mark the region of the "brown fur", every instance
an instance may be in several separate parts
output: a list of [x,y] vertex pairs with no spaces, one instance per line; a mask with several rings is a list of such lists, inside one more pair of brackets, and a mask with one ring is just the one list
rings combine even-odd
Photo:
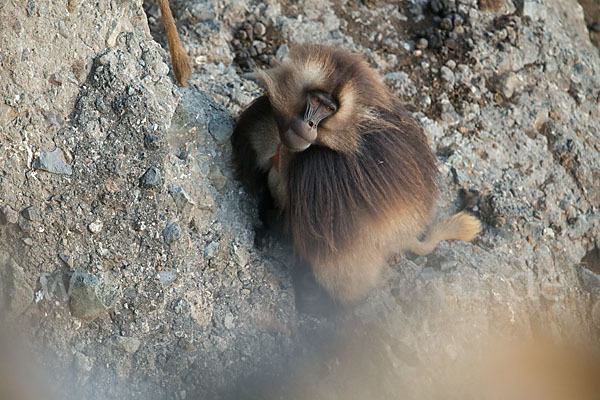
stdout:
[[[318,45],[301,45],[293,48],[287,59],[275,68],[257,73],[258,79],[264,83],[268,93],[251,104],[238,121],[232,139],[237,175],[248,187],[257,191],[268,189],[281,209],[297,255],[300,259],[310,262],[317,279],[333,297],[344,303],[352,303],[363,297],[375,284],[388,256],[395,252],[410,250],[422,255],[432,251],[440,240],[471,240],[480,230],[479,220],[462,212],[432,229],[424,241],[417,240],[431,220],[437,196],[436,180],[437,176],[436,160],[427,143],[422,130],[392,96],[376,74],[360,56],[346,51]],[[304,112],[307,90],[319,90],[331,95],[338,103],[338,111],[318,126],[317,141],[306,150],[295,153],[282,147],[278,172],[268,160],[277,150],[279,127],[286,126],[286,121]]]
[[186,81],[191,77],[191,64],[188,55],[181,42],[169,4],[169,0],[157,0],[161,11],[162,19],[166,34],[173,66],[174,75],[180,86],[187,87]]

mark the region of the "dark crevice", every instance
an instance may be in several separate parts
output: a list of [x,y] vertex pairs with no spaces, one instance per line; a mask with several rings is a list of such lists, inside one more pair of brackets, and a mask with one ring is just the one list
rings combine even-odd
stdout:
[[582,259],[580,263],[581,266],[594,273],[600,275],[600,248],[596,245],[592,250],[588,251],[588,252]]

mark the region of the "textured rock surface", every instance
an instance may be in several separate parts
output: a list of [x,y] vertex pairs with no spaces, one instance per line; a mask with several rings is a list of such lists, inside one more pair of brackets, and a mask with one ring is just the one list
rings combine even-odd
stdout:
[[[45,357],[67,398],[128,398],[165,399],[241,397],[272,388],[290,376],[306,376],[292,388],[305,398],[390,398],[402,388],[407,397],[423,398],[431,376],[440,377],[480,343],[499,335],[600,336],[600,260],[595,249],[600,243],[600,59],[589,39],[581,8],[575,1],[403,1],[393,4],[377,1],[234,2],[219,0],[172,1],[173,10],[195,68],[188,90],[173,86],[167,53],[151,36],[164,45],[157,3],[138,1],[99,0],[95,2],[1,2],[0,9],[0,113],[0,305],[25,321],[39,355]],[[392,262],[385,281],[365,303],[334,318],[318,318],[295,313],[287,250],[274,243],[264,251],[253,247],[257,205],[231,177],[229,138],[236,114],[261,91],[241,74],[251,67],[269,65],[295,41],[317,41],[362,52],[422,123],[440,162],[440,216],[466,206],[485,221],[484,233],[473,243],[443,243],[432,255]],[[87,273],[109,283],[117,297],[90,322],[72,311],[72,274]],[[42,159],[56,150],[58,171],[38,166]],[[141,179],[148,170],[161,172],[149,181]]]

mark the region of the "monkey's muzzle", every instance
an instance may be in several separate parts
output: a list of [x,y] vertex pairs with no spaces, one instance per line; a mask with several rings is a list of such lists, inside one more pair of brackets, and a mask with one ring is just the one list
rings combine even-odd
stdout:
[[282,133],[280,135],[282,143],[288,148],[293,151],[301,151],[305,150],[317,140],[317,124],[311,121],[307,121],[299,118],[294,118],[291,123],[290,127]]

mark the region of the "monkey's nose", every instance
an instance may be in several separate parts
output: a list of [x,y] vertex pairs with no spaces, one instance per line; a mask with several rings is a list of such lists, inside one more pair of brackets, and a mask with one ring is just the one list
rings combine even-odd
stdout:
[[314,122],[309,120],[308,123],[309,127],[312,129],[316,128],[315,127],[315,126]]

